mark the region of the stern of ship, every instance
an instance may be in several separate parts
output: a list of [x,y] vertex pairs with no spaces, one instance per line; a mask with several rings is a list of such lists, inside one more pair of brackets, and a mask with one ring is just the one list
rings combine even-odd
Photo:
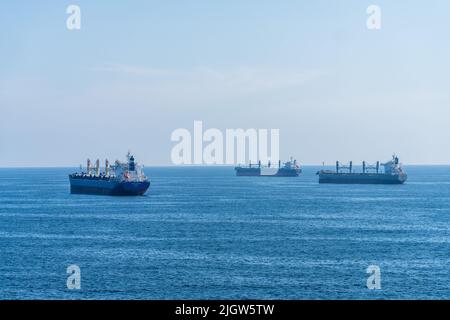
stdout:
[[115,194],[120,195],[130,195],[128,196],[144,195],[145,193],[148,189],[150,185],[150,183],[147,179],[146,181],[125,181],[121,182],[117,189],[116,191],[115,189]]

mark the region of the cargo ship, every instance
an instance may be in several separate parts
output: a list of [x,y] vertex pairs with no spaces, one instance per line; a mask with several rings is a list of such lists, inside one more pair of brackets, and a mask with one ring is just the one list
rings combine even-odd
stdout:
[[362,172],[353,172],[353,165],[351,161],[348,165],[342,166],[337,160],[336,165],[336,170],[320,170],[317,174],[319,177],[319,183],[351,184],[403,184],[407,179],[407,174],[404,172],[397,156],[393,155],[392,159],[389,161],[380,165],[379,161],[374,165],[369,165],[364,161],[362,164]]
[[235,167],[236,176],[260,176],[283,177],[297,177],[302,172],[296,161],[291,159],[289,162],[285,162],[282,167],[281,161],[278,161],[278,166],[272,166],[271,161],[268,162],[267,166],[262,165],[260,160],[256,165],[251,163],[246,166],[240,166]]
[[110,166],[108,160],[105,161],[105,168],[104,172],[100,172],[100,161],[97,159],[95,168],[91,168],[91,162],[88,158],[86,172],[81,171],[69,175],[70,187],[71,194],[88,194],[103,195],[126,196],[131,196],[142,195],[146,192],[150,185],[150,181],[145,175],[142,168],[135,160],[133,156],[128,153],[126,162],[121,162],[117,160],[114,165]]

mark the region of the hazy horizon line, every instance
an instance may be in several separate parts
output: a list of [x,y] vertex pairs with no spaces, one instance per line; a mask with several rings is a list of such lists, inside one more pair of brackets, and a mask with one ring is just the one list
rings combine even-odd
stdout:
[[[204,167],[234,167],[240,165],[245,165],[243,164],[233,164],[213,165],[201,164],[179,165],[170,164],[158,165],[147,165],[143,164],[144,168],[184,168],[195,167],[199,168]],[[79,168],[79,166],[68,166],[62,165],[60,166],[0,166],[0,169],[52,169]],[[450,166],[450,163],[413,163],[407,164],[403,163],[402,166]],[[304,164],[299,163],[301,167],[323,167],[321,166],[330,167],[334,167],[335,165],[334,163],[330,164],[310,164],[312,163]],[[362,164],[355,163],[354,167],[362,166]]]

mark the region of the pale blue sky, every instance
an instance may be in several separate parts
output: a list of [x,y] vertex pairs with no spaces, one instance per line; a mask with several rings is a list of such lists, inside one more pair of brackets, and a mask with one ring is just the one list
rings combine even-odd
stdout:
[[[171,133],[176,128],[193,129],[193,120],[203,120],[205,128],[280,128],[281,158],[292,155],[305,164],[352,160],[386,160],[395,150],[405,163],[450,163],[450,121],[449,64],[450,2],[446,1],[250,1],[90,1],[2,1],[0,7],[0,166],[76,166],[87,158],[122,157],[130,148],[145,165],[170,165]],[[380,5],[382,12],[382,30],[372,32],[366,28],[366,8],[372,4]],[[74,3],[81,7],[81,31],[66,30],[66,7]]]

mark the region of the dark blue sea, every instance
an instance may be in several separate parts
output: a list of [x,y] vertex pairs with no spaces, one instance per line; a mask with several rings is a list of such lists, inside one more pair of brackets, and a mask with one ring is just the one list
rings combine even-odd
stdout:
[[[145,168],[152,181],[149,193],[141,197],[122,197],[70,195],[67,175],[75,169],[0,169],[0,299],[413,299],[450,299],[450,166],[411,166],[406,168],[410,178],[405,185],[319,185],[315,173],[318,168],[306,167],[300,178],[235,177],[233,169],[224,167],[199,167]],[[81,271],[81,290],[69,290],[66,285],[68,265],[77,264]],[[378,265],[381,271],[381,290],[369,290],[366,285],[368,276],[366,270],[369,265]]]

